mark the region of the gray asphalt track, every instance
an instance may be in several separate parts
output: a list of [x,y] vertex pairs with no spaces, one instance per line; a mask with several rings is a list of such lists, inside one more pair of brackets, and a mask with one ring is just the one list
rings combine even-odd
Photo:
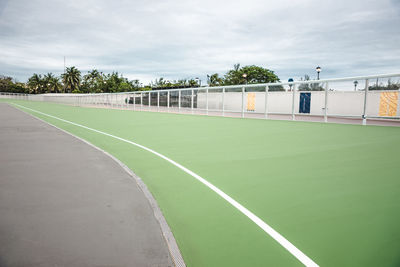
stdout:
[[151,206],[135,181],[119,164],[102,152],[71,136],[4,103],[0,103],[0,266],[173,266],[169,252],[158,223],[154,216]]

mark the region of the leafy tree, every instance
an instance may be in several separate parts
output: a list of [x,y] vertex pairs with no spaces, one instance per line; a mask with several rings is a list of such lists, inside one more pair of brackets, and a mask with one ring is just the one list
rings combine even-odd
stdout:
[[11,92],[12,86],[12,78],[7,76],[0,76],[0,92]]
[[68,67],[66,68],[66,72],[61,76],[63,81],[64,87],[64,91],[68,93],[71,93],[72,91],[79,90],[81,79],[81,73],[77,68],[73,66],[74,67]]
[[22,93],[29,93],[29,88],[23,83],[15,81],[12,77],[0,75],[0,92]]
[[[263,83],[279,82],[280,81],[277,75],[272,71],[268,69],[253,65],[242,67],[240,67],[240,64],[235,64],[233,69],[227,72],[224,77],[224,84],[227,85],[245,84],[246,83],[250,84]],[[246,77],[243,76],[246,74]]]
[[103,78],[105,86],[105,92],[115,92],[130,91],[131,89],[130,85],[127,79],[122,76],[119,75],[118,72],[113,72],[110,74],[104,75]]
[[14,93],[29,93],[29,89],[26,87],[25,83],[19,82],[14,82],[11,84],[11,88],[10,91]]
[[102,73],[95,69],[91,70],[93,71],[88,71],[88,73],[87,74],[83,76],[82,86],[81,87],[81,91],[85,93],[99,93],[103,92],[102,88],[103,86],[103,78]]
[[[160,78],[155,80],[154,82],[152,81],[149,86],[153,89],[160,89],[179,88],[186,88],[199,87],[199,86],[198,82],[194,79],[188,79],[172,80],[167,80],[162,77]],[[143,88],[141,89],[147,89],[147,87]]]

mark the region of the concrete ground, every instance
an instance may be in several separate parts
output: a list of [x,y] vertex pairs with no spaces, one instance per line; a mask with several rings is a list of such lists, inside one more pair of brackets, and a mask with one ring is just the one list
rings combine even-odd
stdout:
[[104,153],[73,137],[4,103],[0,103],[0,266],[174,266],[158,223],[154,216],[151,206],[133,178],[116,162]]

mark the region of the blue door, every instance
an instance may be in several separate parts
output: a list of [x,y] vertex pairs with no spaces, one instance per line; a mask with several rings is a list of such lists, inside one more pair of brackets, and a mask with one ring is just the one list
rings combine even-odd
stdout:
[[299,113],[310,113],[310,107],[311,97],[311,93],[300,93]]

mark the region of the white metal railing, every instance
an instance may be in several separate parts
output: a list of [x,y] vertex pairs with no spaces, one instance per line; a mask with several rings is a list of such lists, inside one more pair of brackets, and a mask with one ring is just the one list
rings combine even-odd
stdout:
[[[5,97],[26,100],[54,102],[73,105],[149,111],[170,112],[212,115],[250,117],[267,118],[286,118],[294,120],[313,117],[327,122],[329,118],[357,118],[362,119],[362,123],[366,125],[367,119],[399,120],[400,109],[399,100],[400,73],[389,74],[303,81],[225,86],[174,89],[113,93],[89,94],[51,94],[33,95],[0,93],[0,98]],[[375,89],[391,89],[391,85],[395,90],[368,90],[371,86]],[[320,90],[315,92],[312,87]]]

